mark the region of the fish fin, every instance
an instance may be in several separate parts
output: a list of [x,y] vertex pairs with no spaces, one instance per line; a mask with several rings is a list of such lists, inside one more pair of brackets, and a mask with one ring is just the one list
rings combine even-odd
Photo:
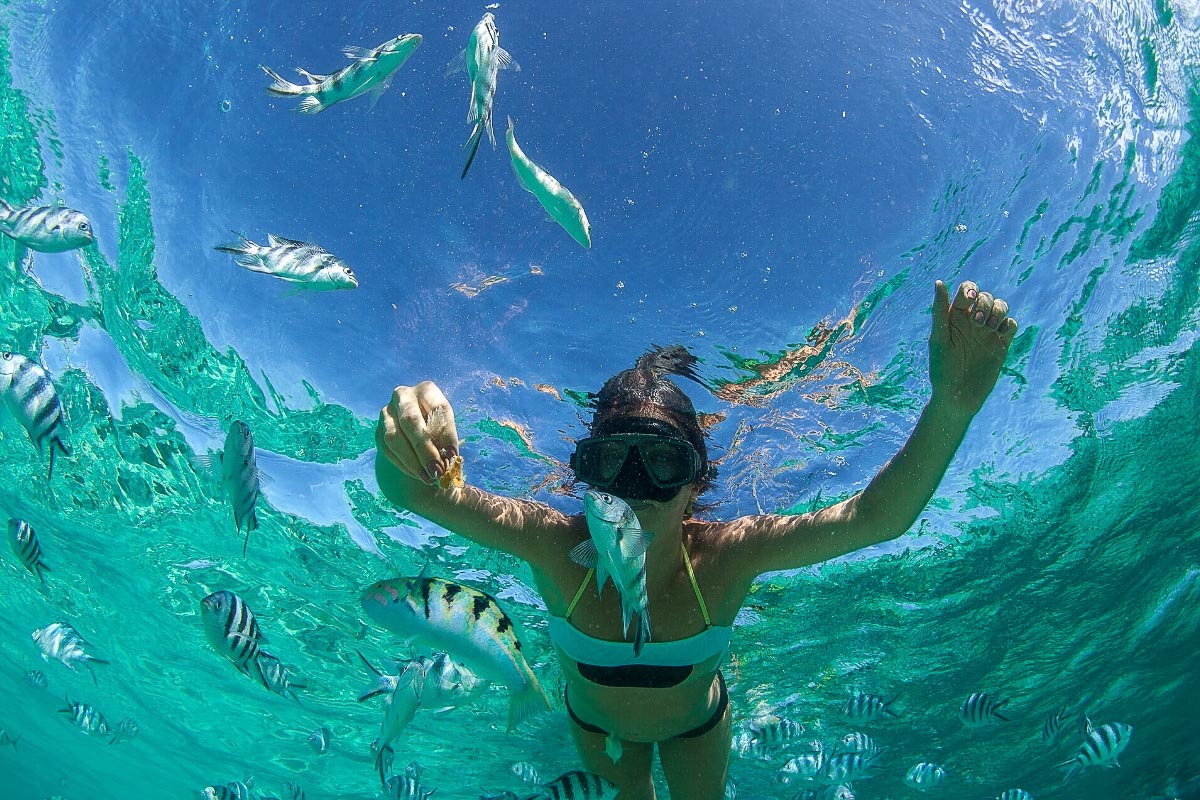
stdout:
[[[0,198],[0,220],[6,217],[14,211],[14,208],[2,198]],[[459,58],[462,58],[461,53]]]
[[260,65],[260,67],[268,77],[272,79],[272,83],[266,88],[267,93],[277,96],[294,96],[304,93],[304,87],[298,85],[287,80],[271,69],[264,65]]
[[21,243],[14,239],[14,255],[13,262],[14,266],[22,269],[27,273],[32,273],[33,269],[33,253]]
[[995,718],[1001,721],[1009,723],[1010,719],[997,712],[994,713]]
[[301,68],[296,68],[296,72],[308,80],[310,84],[318,84],[326,80],[331,76],[327,75],[312,74]]
[[522,722],[539,713],[552,710],[549,699],[531,670],[528,674],[529,683],[521,692],[512,694],[508,712],[506,732],[510,732]]
[[619,528],[623,541],[629,542],[631,549],[629,557],[636,558],[643,556],[648,549],[654,538],[653,534],[638,528]]
[[316,96],[310,95],[303,98],[294,110],[296,113],[309,114],[314,114],[319,113],[325,109],[325,105]]
[[260,468],[256,468],[255,472],[260,488],[267,487],[273,484],[274,480],[271,476],[264,472]]
[[368,61],[374,58],[374,51],[370,49],[357,46],[344,46],[341,52],[349,59],[357,61]]
[[444,75],[447,78],[459,73],[466,71],[466,61],[467,51],[465,47],[457,55],[447,66]]
[[591,539],[587,539],[574,546],[569,552],[569,557],[571,561],[583,567],[590,569],[597,567],[599,560],[599,555],[596,547],[594,543]]
[[644,610],[638,615],[639,619],[638,624],[635,630],[635,636],[633,644],[634,653],[635,657],[640,656],[646,642],[650,641],[650,627],[648,615],[648,610]]
[[497,47],[495,51],[495,59],[499,69],[510,69],[516,72],[522,71],[520,65],[512,59],[511,54],[502,48]]
[[368,110],[369,111],[373,110],[381,96],[385,93],[390,86],[390,78],[384,81],[371,91],[371,98]]
[[214,246],[214,249],[218,251],[238,255],[243,255],[251,253],[258,249],[258,245],[239,233],[233,232],[234,235],[238,237],[238,242],[234,243],[225,243]]
[[623,747],[620,738],[614,733],[610,732],[605,741],[605,753],[615,765],[619,761],[623,754]]
[[269,239],[272,243],[272,246],[288,246],[306,248],[310,248],[314,246],[309,243],[280,236],[268,235]]
[[460,176],[460,180],[465,178],[476,156],[483,133],[483,125],[477,122],[471,136],[466,145],[469,149],[469,155],[465,165]]

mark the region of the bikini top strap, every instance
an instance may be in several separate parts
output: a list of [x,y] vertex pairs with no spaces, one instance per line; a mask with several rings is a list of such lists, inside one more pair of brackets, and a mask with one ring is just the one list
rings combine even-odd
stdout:
[[681,546],[684,563],[701,611],[707,629],[713,626],[712,625],[706,605],[698,586],[686,547],[681,539]]
[[595,568],[589,568],[574,597],[567,608],[564,618],[569,620],[574,609],[584,593],[585,589],[595,572]]

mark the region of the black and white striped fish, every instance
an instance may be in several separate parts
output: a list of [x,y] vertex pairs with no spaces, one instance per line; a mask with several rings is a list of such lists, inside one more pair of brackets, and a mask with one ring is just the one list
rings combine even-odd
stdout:
[[499,46],[499,36],[493,13],[487,12],[472,31],[467,48],[461,53],[471,85],[471,96],[467,121],[475,123],[472,132],[465,146],[470,152],[460,178],[465,178],[475,158],[484,132],[488,135],[494,149],[496,142],[493,129],[493,106],[499,69],[510,68],[518,72],[520,68],[507,52]]
[[978,727],[998,722],[1005,722],[1010,721],[1000,713],[1000,709],[1008,703],[1007,699],[998,701],[994,699],[985,692],[977,692],[969,695],[963,702],[960,708],[960,716],[964,724],[970,727]]
[[857,752],[840,754],[823,759],[820,771],[816,779],[820,782],[831,784],[852,783],[875,776],[873,771],[881,767],[880,757],[877,753],[869,755]]
[[306,800],[304,791],[302,789],[299,785],[293,782],[288,782],[286,786],[288,794],[287,796],[288,800]]
[[332,735],[331,730],[326,726],[322,726],[309,735],[306,740],[310,747],[318,754],[323,754],[327,752]]
[[271,685],[259,665],[260,645],[264,639],[256,618],[243,600],[231,591],[221,590],[206,596],[201,602],[201,616],[207,638],[217,651],[232,662],[241,672],[256,678],[270,691]]
[[855,796],[849,786],[839,784],[824,787],[820,789],[811,789],[800,792],[793,800],[855,800]]
[[89,704],[76,702],[66,698],[67,707],[58,710],[62,713],[67,714],[71,717],[71,721],[85,733],[103,736],[107,736],[112,732],[108,723],[99,710]]
[[34,688],[45,689],[48,687],[48,681],[44,673],[40,670],[32,669],[25,672],[25,681]]
[[347,47],[341,52],[354,62],[330,75],[312,74],[302,69],[295,70],[308,82],[304,84],[291,83],[266,66],[259,66],[273,81],[266,89],[269,94],[282,97],[294,96],[302,98],[296,112],[315,115],[337,103],[352,99],[368,92],[372,93],[371,107],[389,87],[394,74],[422,43],[423,37],[418,34],[402,34],[370,50],[359,47]]
[[878,746],[871,737],[864,733],[858,732],[852,732],[842,737],[834,749],[834,754],[855,753],[861,753],[868,756],[874,756],[879,754],[885,749]]
[[572,770],[541,786],[542,792],[535,797],[544,797],[548,800],[614,800],[618,795],[619,790],[614,784],[596,774],[577,770]]
[[633,652],[636,658],[651,637],[646,582],[646,553],[654,534],[642,530],[639,520],[629,504],[617,496],[591,489],[584,496],[585,515],[590,538],[573,547],[569,554],[570,559],[580,565],[596,571],[597,592],[601,593],[610,577],[619,595],[624,634],[628,639],[630,624],[636,616],[638,621],[634,631]]
[[1040,737],[1043,744],[1053,745],[1064,730],[1073,722],[1079,722],[1081,732],[1086,735],[1089,731],[1083,726],[1084,716],[1073,713],[1069,707],[1065,705],[1049,714],[1042,727]]
[[123,718],[114,730],[111,744],[117,744],[135,738],[139,732],[139,728],[135,720],[131,718]]
[[772,748],[791,744],[799,740],[806,730],[804,725],[792,720],[772,715],[752,720],[748,726],[754,744],[762,748]]
[[1095,766],[1102,766],[1108,768],[1119,767],[1118,757],[1129,744],[1133,729],[1131,725],[1117,722],[1104,724],[1093,728],[1072,759],[1058,766],[1066,770],[1063,782],[1064,786],[1068,782],[1082,769]]
[[508,731],[536,712],[551,710],[550,702],[525,657],[512,620],[491,596],[471,587],[443,579],[422,577],[400,578],[376,582],[364,591],[361,601],[365,612],[371,620],[399,635],[445,651],[454,658],[463,662],[481,678],[503,684],[510,692]]
[[812,782],[817,780],[821,775],[827,759],[823,751],[815,751],[802,754],[788,759],[776,774],[776,780],[786,786],[794,781]]
[[248,782],[233,781],[219,786],[215,785],[206,787],[201,793],[202,800],[253,800],[253,791]]
[[511,764],[510,771],[526,785],[534,785],[540,782],[540,776],[536,768],[529,762],[524,761]]
[[946,770],[941,766],[927,762],[919,762],[908,771],[905,781],[908,786],[923,791],[939,786],[944,780],[947,774]]
[[1033,800],[1033,796],[1028,792],[1022,789],[1008,789],[1001,793],[995,800]]
[[416,780],[406,775],[394,775],[385,781],[383,787],[383,796],[389,800],[425,800],[435,793],[437,789],[427,789]]
[[897,718],[901,715],[893,706],[897,697],[886,699],[878,695],[869,694],[858,691],[849,699],[843,707],[844,713],[852,719],[860,721],[873,721],[889,717]]
[[230,427],[225,440],[223,449],[220,453],[197,455],[193,460],[197,467],[204,470],[216,471],[225,494],[232,507],[236,529],[240,532],[245,530],[243,553],[245,557],[250,532],[258,528],[256,505],[261,493],[261,487],[266,481],[266,477],[257,468],[254,441],[249,427],[243,421],[235,420]]
[[[108,661],[95,658],[86,652],[87,643],[77,630],[67,623],[51,623],[50,625],[32,632],[32,637],[37,644],[45,661],[54,658],[73,670],[77,664],[82,664],[91,670],[91,663],[108,664]],[[95,682],[95,673],[91,674]]]
[[260,650],[257,665],[268,689],[274,693],[287,697],[299,703],[300,700],[293,689],[307,689],[307,684],[297,682],[291,669],[283,664],[277,657],[267,652]]
[[267,246],[260,245],[239,234],[239,242],[217,245],[215,250],[236,255],[235,263],[251,271],[270,275],[294,284],[297,291],[322,291],[358,288],[357,277],[351,268],[330,252],[317,245],[268,234]]
[[43,571],[50,571],[43,559],[43,553],[37,535],[31,526],[25,521],[11,518],[8,522],[8,536],[11,547],[14,553],[20,561],[31,573],[36,574],[43,584],[45,583]]
[[46,371],[33,361],[20,354],[5,352],[0,354],[0,399],[26,430],[31,440],[42,455],[49,454],[49,477],[52,479],[56,449],[65,455],[69,455],[69,450],[63,440],[64,429],[62,409],[58,394]]
[[15,207],[0,199],[0,233],[10,237],[29,250],[46,253],[60,253],[87,246],[94,241],[94,232],[88,217],[81,212],[68,208],[53,206],[35,206]]

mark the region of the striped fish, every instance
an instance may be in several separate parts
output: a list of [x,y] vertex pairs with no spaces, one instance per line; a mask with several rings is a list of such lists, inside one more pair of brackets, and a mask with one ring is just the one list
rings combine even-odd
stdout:
[[835,747],[834,754],[861,753],[868,756],[874,756],[879,754],[886,748],[880,748],[871,737],[864,733],[858,732],[852,732],[844,736]]
[[510,771],[526,785],[534,785],[540,783],[540,776],[536,768],[529,762],[524,761],[511,764]]
[[243,553],[245,557],[250,532],[258,528],[256,507],[262,485],[266,482],[266,477],[257,468],[253,436],[248,426],[240,420],[235,420],[231,425],[225,440],[223,450],[215,455],[210,454],[198,455],[193,459],[197,467],[203,470],[216,471],[224,491],[231,504],[236,528],[240,532],[245,531]]
[[261,681],[265,688],[271,690],[271,685],[259,665],[260,647],[263,637],[255,616],[241,598],[227,589],[211,593],[201,601],[201,616],[206,635],[213,647],[222,655],[231,661],[240,671]]
[[960,716],[965,725],[969,727],[978,727],[998,722],[1005,722],[1010,721],[1000,713],[1000,709],[1007,704],[1007,700],[996,701],[985,692],[977,692],[969,695],[963,702],[960,708]]
[[776,778],[778,782],[786,785],[796,780],[811,782],[817,780],[822,773],[827,758],[822,751],[816,751],[789,758],[777,773]]
[[304,790],[297,784],[289,781],[286,785],[288,794],[287,796],[288,800],[306,800]]
[[939,786],[944,780],[947,774],[946,770],[941,766],[927,762],[919,762],[908,771],[905,780],[906,784],[912,788],[924,791]]
[[317,245],[268,234],[268,244],[264,247],[243,236],[239,235],[239,242],[222,244],[215,247],[217,251],[236,255],[235,263],[251,271],[270,275],[294,284],[297,291],[321,291],[357,288],[358,282],[353,270],[330,252]]
[[306,740],[310,747],[318,754],[323,754],[327,752],[332,735],[331,731],[327,726],[322,726],[309,735]]
[[49,567],[44,563],[42,550],[37,535],[31,526],[25,521],[11,518],[8,523],[8,535],[10,544],[14,553],[24,566],[32,573],[37,575],[43,584],[45,583],[43,572],[49,571]]
[[437,790],[424,788],[417,780],[405,775],[394,775],[385,781],[383,787],[383,796],[391,800],[424,800],[434,794]]
[[591,248],[590,223],[582,206],[572,193],[555,178],[527,157],[516,141],[513,121],[509,116],[506,137],[512,168],[523,188],[534,195],[545,210],[573,239],[586,248]]
[[794,798],[794,800],[855,800],[855,796],[850,788],[845,785],[835,785],[826,787],[819,789],[811,789],[803,791]]
[[1064,786],[1082,769],[1094,766],[1119,767],[1118,757],[1128,745],[1133,731],[1132,726],[1124,723],[1107,723],[1092,729],[1072,759],[1058,766],[1066,770],[1063,782]]
[[107,721],[97,709],[89,704],[76,702],[66,698],[67,707],[58,711],[70,715],[71,721],[85,733],[103,736],[109,736],[111,730]]
[[139,728],[135,720],[131,718],[123,718],[114,731],[111,744],[117,744],[135,738],[139,732]]
[[584,497],[585,512],[590,538],[576,546],[569,553],[570,559],[581,566],[596,570],[597,592],[601,593],[606,582],[611,578],[620,598],[624,634],[628,637],[630,624],[634,617],[638,618],[633,644],[633,653],[637,657],[651,637],[646,584],[646,553],[654,534],[643,531],[635,513],[625,501],[613,495],[592,489]]
[[[90,656],[85,650],[87,643],[79,633],[68,623],[51,623],[50,625],[32,632],[32,637],[37,644],[45,661],[54,658],[73,670],[77,664],[83,664],[91,671],[91,663],[106,664],[110,662]],[[95,673],[91,674],[95,682]]]
[[1081,725],[1086,717],[1074,714],[1068,706],[1064,705],[1050,714],[1045,721],[1042,727],[1040,737],[1043,744],[1053,745],[1064,730],[1074,721],[1079,721],[1081,731],[1086,735],[1089,731]]
[[265,682],[268,689],[274,693],[287,697],[299,703],[299,697],[295,694],[294,689],[307,689],[307,684],[295,682],[293,672],[276,657],[268,652],[260,650],[257,661],[259,671]]
[[536,797],[545,797],[549,800],[614,800],[618,795],[619,790],[615,785],[596,774],[572,769],[549,783],[542,784],[542,793]]
[[551,709],[549,700],[526,660],[512,620],[492,597],[476,589],[443,579],[422,577],[406,578],[402,577],[378,582],[367,588],[362,595],[362,606],[371,620],[395,633],[441,650],[462,661],[482,678],[500,683],[509,688],[510,700],[507,726],[510,731],[521,721],[537,712]]
[[358,47],[345,47],[342,53],[353,62],[329,76],[313,74],[298,68],[297,73],[308,81],[304,84],[296,84],[286,80],[266,66],[259,66],[273,81],[265,90],[271,95],[283,97],[302,97],[300,104],[293,111],[308,114],[316,114],[336,104],[362,95],[368,92],[372,93],[371,107],[389,87],[394,74],[423,42],[420,34],[402,34],[370,50]]
[[803,724],[787,719],[772,715],[767,717],[762,717],[751,721],[748,726],[753,743],[761,748],[772,748],[794,743],[800,739],[806,730]]
[[836,755],[824,759],[817,780],[824,783],[831,784],[852,783],[856,781],[868,779],[874,776],[872,770],[877,769],[881,766],[878,753],[869,755],[857,752]]
[[251,786],[245,782],[235,781],[221,786],[207,786],[201,793],[202,800],[252,800],[253,796]]
[[852,719],[860,721],[874,721],[889,717],[898,718],[900,713],[891,706],[896,701],[896,697],[886,699],[878,695],[869,694],[858,691],[849,699],[843,707],[844,713]]
[[38,669],[28,670],[25,674],[25,681],[31,686],[35,688],[44,689],[48,688],[48,681],[44,673]]
[[493,13],[487,12],[473,29],[467,47],[462,54],[471,84],[471,95],[467,120],[474,123],[472,133],[465,146],[470,152],[460,178],[465,178],[476,156],[482,137],[485,130],[494,148],[496,143],[493,129],[492,114],[499,70],[505,68],[520,69],[509,53],[499,46],[499,36]]
[[1001,793],[995,800],[1033,800],[1032,794],[1022,789],[1008,789]]
[[26,207],[15,207],[0,199],[0,233],[10,237],[29,250],[46,253],[60,253],[84,247],[94,242],[94,231],[87,216],[76,210],[56,206]]
[[49,453],[49,469],[48,476],[52,479],[56,449],[66,455],[70,452],[63,440],[64,430],[62,408],[57,392],[46,371],[33,361],[19,354],[5,352],[0,354],[0,399],[26,430],[32,442],[43,456]]

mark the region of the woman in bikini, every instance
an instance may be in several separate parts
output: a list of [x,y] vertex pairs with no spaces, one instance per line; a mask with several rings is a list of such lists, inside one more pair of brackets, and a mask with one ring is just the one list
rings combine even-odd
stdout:
[[389,500],[475,542],[513,554],[527,562],[550,613],[550,632],[564,671],[570,728],[585,768],[616,783],[622,800],[654,800],[651,761],[656,745],[671,796],[685,800],[719,800],[723,797],[733,731],[728,696],[720,666],[728,651],[733,621],[755,578],[762,573],[814,564],[901,536],[910,528],[931,498],[974,417],[995,384],[1017,327],[1005,302],[964,281],[951,302],[946,286],[936,284],[930,347],[931,398],[906,444],[859,494],[829,507],[800,515],[759,515],[719,523],[693,519],[692,508],[711,475],[705,444],[692,403],[672,382],[644,364],[610,379],[600,393],[589,437],[578,442],[571,463],[580,482],[627,500],[652,540],[646,554],[646,585],[653,622],[652,638],[637,657],[623,632],[617,592],[598,596],[592,574],[570,560],[569,551],[590,536],[583,515],[569,516],[539,502],[498,496],[472,486],[441,490],[437,480],[459,448],[451,405],[433,382],[396,388],[378,423],[376,471],[380,487]]

